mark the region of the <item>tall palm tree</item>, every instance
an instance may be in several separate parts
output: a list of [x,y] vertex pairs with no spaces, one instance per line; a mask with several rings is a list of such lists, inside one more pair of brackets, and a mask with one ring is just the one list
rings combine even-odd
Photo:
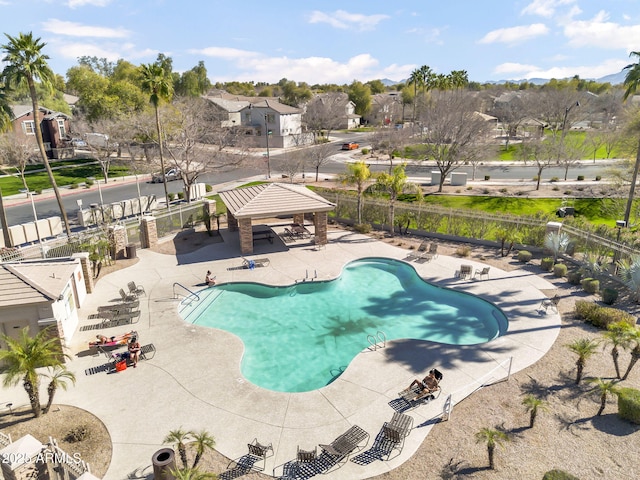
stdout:
[[39,107],[35,81],[39,80],[41,85],[50,90],[56,77],[46,61],[50,58],[41,52],[46,44],[41,42],[40,38],[34,38],[32,33],[25,34],[21,33],[16,37],[5,34],[9,41],[1,47],[6,54],[2,60],[7,64],[0,75],[0,82],[5,83],[7,87],[17,86],[26,84],[31,98],[34,119],[36,139],[42,160],[55,194],[67,234],[71,234],[70,226],[65,208],[45,150],[39,117]]
[[377,176],[376,183],[379,189],[389,194],[389,214],[390,234],[393,238],[395,231],[394,225],[395,221],[395,204],[399,195],[405,192],[416,191],[416,185],[408,181],[408,178],[405,172],[406,164],[402,164],[393,168],[392,174],[382,173]]
[[155,114],[156,126],[158,138],[159,152],[166,203],[169,207],[169,198],[163,151],[163,141],[161,124],[159,112],[159,106],[162,101],[169,101],[173,93],[173,81],[168,72],[160,65],[156,63],[154,64],[145,64],[141,65],[142,84],[141,83],[142,90],[150,95],[150,101],[154,108]]
[[598,341],[586,338],[574,340],[571,344],[567,344],[566,347],[574,353],[578,355],[578,358],[576,362],[577,369],[576,384],[579,384],[582,378],[586,361],[594,354],[595,354],[599,343]]
[[538,398],[531,394],[525,396],[521,404],[526,407],[526,411],[530,413],[530,428],[533,428],[537,415],[539,411],[547,411],[549,407],[548,406],[548,402],[542,399]]
[[50,369],[51,373],[44,376],[50,379],[47,390],[48,394],[48,400],[47,404],[43,410],[43,414],[49,413],[56,391],[59,387],[66,391],[67,387],[67,381],[71,381],[71,383],[75,385],[76,379],[74,373],[70,371],[63,365],[60,365]]
[[600,378],[592,378],[587,380],[589,384],[590,383],[594,384],[594,387],[590,391],[599,393],[600,401],[600,407],[596,415],[596,416],[600,416],[603,412],[606,406],[607,399],[609,394],[615,394],[617,391],[617,380],[605,381]]
[[168,444],[175,444],[179,453],[184,469],[188,468],[187,460],[186,449],[185,443],[188,442],[192,435],[191,431],[182,430],[182,427],[178,428],[178,429],[170,431],[168,435],[164,439],[163,443]]
[[619,348],[626,350],[631,346],[634,332],[634,328],[626,322],[621,321],[608,325],[607,330],[603,335],[605,340],[605,344],[612,346],[611,353],[616,373],[616,378],[621,379],[619,363]]
[[[629,96],[633,96],[636,92],[640,83],[640,51],[634,51],[630,52],[630,57],[631,57],[636,59],[636,63],[631,63],[622,69],[627,71],[624,82],[626,89],[623,98],[625,102]],[[634,194],[640,166],[640,142],[639,140],[636,156],[636,160],[632,177],[629,194],[625,210],[624,220],[628,227],[630,217]]]
[[206,450],[213,450],[216,443],[214,437],[208,432],[204,430],[200,431],[192,434],[192,438],[195,444],[196,448],[196,453],[192,467],[192,470],[196,468],[202,456]]
[[421,73],[420,68],[417,68],[412,71],[409,77],[408,83],[413,85],[414,89],[413,108],[412,122],[415,124],[416,117],[417,99],[417,95],[418,87],[422,85],[423,77]]
[[341,183],[348,185],[355,185],[357,188],[357,220],[358,224],[362,224],[362,203],[364,191],[372,176],[369,166],[363,161],[347,164],[347,172],[340,177]]
[[484,427],[479,431],[475,433],[476,443],[485,443],[486,441],[490,469],[494,469],[494,454],[496,445],[502,445],[504,442],[509,440],[508,436],[505,432],[498,430]]
[[37,369],[44,367],[54,367],[62,365],[63,356],[58,338],[51,335],[48,329],[41,330],[34,338],[29,336],[29,326],[21,330],[20,338],[16,339],[2,334],[2,339],[7,345],[7,350],[0,350],[0,362],[5,361],[5,376],[3,382],[4,386],[17,385],[21,380],[28,397],[35,417],[39,417],[42,413],[39,395],[40,376]]

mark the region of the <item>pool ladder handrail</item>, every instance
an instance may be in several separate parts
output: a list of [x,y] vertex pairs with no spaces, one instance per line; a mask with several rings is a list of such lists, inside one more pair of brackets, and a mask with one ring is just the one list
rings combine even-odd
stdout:
[[190,293],[189,294],[189,295],[184,296],[185,300],[190,298],[191,297],[195,297],[199,302],[200,300],[200,296],[196,293],[192,291],[188,288],[178,282],[174,282],[173,285],[173,295],[174,299],[178,299],[178,295],[176,292],[176,286],[178,286]]
[[371,350],[375,351],[379,348],[386,348],[386,334],[382,331],[377,331],[375,335],[371,334],[367,334],[367,340],[370,345],[368,348]]

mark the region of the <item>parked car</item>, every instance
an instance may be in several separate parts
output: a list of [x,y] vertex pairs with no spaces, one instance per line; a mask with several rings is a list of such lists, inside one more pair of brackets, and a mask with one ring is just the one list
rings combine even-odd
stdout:
[[70,142],[72,147],[77,148],[86,148],[87,146],[87,142],[80,138],[72,138]]
[[359,148],[359,144],[358,143],[350,142],[348,143],[344,143],[342,146],[342,150],[355,150]]
[[[179,169],[175,168],[170,168],[165,170],[165,175],[167,182],[181,179],[181,173]],[[151,181],[153,183],[163,183],[163,177],[161,173],[153,173]]]

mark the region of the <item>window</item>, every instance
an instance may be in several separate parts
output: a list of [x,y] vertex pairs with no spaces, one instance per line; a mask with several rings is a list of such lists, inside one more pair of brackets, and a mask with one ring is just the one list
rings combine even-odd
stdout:
[[26,135],[35,135],[35,122],[30,120],[26,121],[23,121],[22,124],[23,130]]
[[275,115],[273,114],[267,114],[266,117],[266,121],[268,124],[271,123],[275,123]]
[[60,137],[62,138],[66,137],[65,123],[64,119],[59,119],[57,120]]

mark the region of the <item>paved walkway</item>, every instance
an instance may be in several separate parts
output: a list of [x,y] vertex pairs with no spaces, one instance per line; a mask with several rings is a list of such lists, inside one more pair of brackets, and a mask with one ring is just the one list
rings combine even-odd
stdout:
[[[121,373],[85,375],[85,370],[103,364],[106,358],[87,355],[86,344],[95,337],[96,330],[78,331],[69,346],[73,359],[68,366],[79,377],[76,387],[57,393],[56,402],[75,405],[96,414],[108,427],[113,443],[113,459],[104,480],[142,477],[151,471],[151,455],[161,447],[164,436],[173,428],[206,429],[215,436],[218,451],[233,459],[246,453],[246,444],[255,437],[274,446],[274,456],[268,459],[265,473],[295,457],[297,445],[307,448],[330,441],[356,423],[371,435],[369,447],[385,421],[389,421],[394,411],[390,406],[406,383],[436,365],[444,374],[443,391],[438,399],[408,412],[416,420],[401,455],[387,462],[376,460],[364,466],[349,462],[326,478],[363,479],[388,471],[410,458],[431,429],[433,419],[441,415],[445,401],[451,393],[454,403],[478,388],[478,381],[490,382],[506,376],[505,361],[513,357],[512,373],[538,361],[552,345],[559,331],[560,318],[557,312],[540,313],[537,309],[544,296],[539,289],[553,289],[552,285],[534,274],[521,270],[506,272],[491,268],[490,280],[461,280],[453,277],[461,263],[472,263],[474,269],[482,265],[466,260],[441,255],[428,264],[411,263],[424,279],[439,285],[474,293],[499,305],[511,320],[507,334],[481,346],[452,346],[412,340],[389,341],[386,348],[375,351],[363,350],[336,381],[319,390],[302,393],[283,393],[264,390],[244,380],[239,369],[244,347],[238,338],[226,332],[187,324],[178,315],[173,289],[175,281],[191,289],[198,289],[208,268],[216,274],[218,282],[249,281],[286,285],[304,278],[307,271],[316,271],[319,279],[336,278],[347,261],[375,255],[403,260],[408,251],[355,233],[331,229],[327,247],[316,252],[310,244],[285,245],[276,239],[273,245],[266,242],[256,244],[255,258],[269,256],[270,266],[253,270],[236,268],[242,264],[236,233],[222,232],[225,241],[178,257],[141,250],[139,263],[102,278],[81,309],[81,326],[95,323],[87,318],[98,306],[116,300],[119,290],[132,280],[144,286],[148,295],[141,297],[141,319],[135,326],[143,343],[154,343],[157,349],[155,357]],[[15,405],[27,403],[23,390],[17,387],[8,392]],[[115,334],[126,331],[128,327],[103,331]]]

